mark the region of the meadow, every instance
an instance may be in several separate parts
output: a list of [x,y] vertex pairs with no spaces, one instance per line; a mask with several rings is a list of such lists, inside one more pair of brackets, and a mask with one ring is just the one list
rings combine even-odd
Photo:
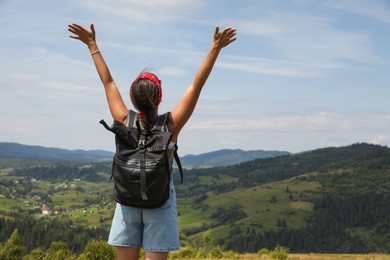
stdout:
[[[273,248],[278,245],[282,245],[294,252],[368,253],[364,255],[337,254],[332,255],[318,254],[289,254],[290,259],[388,259],[387,255],[367,254],[373,252],[388,253],[390,249],[388,217],[390,213],[388,205],[389,201],[390,153],[389,148],[360,144],[344,148],[326,149],[295,155],[253,161],[235,166],[187,170],[183,185],[175,179],[181,240],[183,248],[220,247],[226,250],[241,253],[240,258],[247,259],[266,259],[267,255],[243,254],[245,252],[256,252],[263,248]],[[110,179],[110,163],[73,164],[69,163],[22,165],[0,169],[0,220],[8,225],[23,226],[23,232],[31,232],[32,238],[39,232],[44,235],[48,231],[40,229],[53,222],[58,229],[51,235],[66,239],[68,244],[75,243],[74,235],[79,235],[76,241],[82,241],[93,232],[96,238],[104,240],[112,219],[115,203],[112,198],[113,183]],[[5,241],[13,231],[2,229],[1,241]],[[80,253],[85,244],[71,245],[72,250],[76,247],[75,253]],[[52,241],[42,238],[42,248],[47,249]],[[51,214],[43,214],[42,207],[45,203],[50,209]],[[33,249],[38,244],[31,238],[29,250]],[[27,223],[35,223],[36,227],[30,229]],[[63,223],[72,229],[65,231]],[[74,234],[73,228],[78,228],[79,234]],[[204,243],[204,237],[208,236],[208,242]]]

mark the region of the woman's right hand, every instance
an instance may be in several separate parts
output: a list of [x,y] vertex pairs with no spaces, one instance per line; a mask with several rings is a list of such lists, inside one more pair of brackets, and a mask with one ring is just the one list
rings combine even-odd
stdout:
[[95,32],[93,23],[90,26],[90,30],[89,30],[78,24],[73,23],[68,25],[68,31],[74,34],[74,35],[69,36],[74,39],[79,40],[87,45],[93,60],[99,76],[103,84],[109,107],[111,113],[114,119],[123,123],[127,118],[128,110],[122,99],[121,95],[112,77],[108,67],[101,54],[97,46],[95,39]]
[[201,65],[196,74],[193,82],[187,89],[187,90],[177,106],[171,111],[171,115],[170,122],[168,125],[169,131],[173,134],[172,141],[176,142],[179,133],[191,116],[194,110],[201,92],[201,91],[209,76],[221,50],[223,48],[227,46],[236,40],[236,29],[231,27],[226,27],[220,32],[217,25],[214,32],[213,42],[211,47],[207,55]]
[[96,39],[94,26],[92,23],[90,26],[90,30],[89,30],[78,24],[73,23],[68,25],[68,31],[74,34],[69,37],[75,39],[76,39],[81,41],[87,45],[90,49],[94,47],[96,47]]

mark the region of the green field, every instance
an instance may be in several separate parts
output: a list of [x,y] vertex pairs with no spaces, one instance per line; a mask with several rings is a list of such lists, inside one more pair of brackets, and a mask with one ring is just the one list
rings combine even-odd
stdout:
[[[286,224],[290,228],[296,229],[306,225],[306,218],[312,213],[313,205],[312,200],[314,196],[318,196],[318,191],[321,187],[318,182],[313,182],[301,181],[294,178],[289,180],[261,185],[254,187],[228,192],[222,194],[216,195],[211,192],[208,193],[208,198],[201,203],[208,205],[208,210],[194,209],[194,204],[191,199],[178,199],[178,210],[180,214],[179,220],[181,229],[201,228],[205,224],[211,225],[214,223],[211,217],[214,211],[218,208],[228,208],[234,204],[241,205],[247,217],[239,220],[232,225],[221,224],[212,227],[212,238],[217,240],[229,236],[229,232],[235,227],[239,226],[242,231],[248,227],[255,228],[260,232],[272,229],[278,229],[277,222],[278,219],[284,219]],[[187,237],[188,240],[194,239],[200,239],[201,234],[196,234],[191,237]],[[276,201],[271,200],[276,197]]]
[[[174,174],[177,196],[177,202],[181,240],[184,247],[198,247],[206,234],[215,245],[242,252],[254,252],[261,247],[274,247],[279,243],[291,246],[295,252],[304,252],[308,250],[318,252],[389,252],[389,206],[390,149],[378,146],[358,144],[349,147],[322,149],[296,155],[253,161],[235,166],[187,170],[183,184],[178,184],[177,174]],[[43,217],[67,223],[73,227],[97,230],[100,226],[104,233],[109,228],[114,211],[115,203],[112,199],[113,182],[109,180],[110,164],[51,164],[43,167],[36,163],[32,166],[22,165],[19,171],[8,167],[0,170],[0,202],[2,219],[13,219],[17,222],[17,214],[32,216],[40,221]],[[41,209],[44,204],[51,208],[51,216],[44,215]]]
[[[201,203],[207,205],[207,209],[194,208],[193,198],[188,199],[182,198],[177,199],[180,226],[181,230],[199,228],[205,225],[212,225],[212,239],[218,239],[228,236],[233,226],[216,223],[211,217],[217,208],[227,208],[235,204],[240,205],[247,216],[233,224],[243,229],[253,227],[260,231],[278,228],[276,220],[282,216],[289,228],[299,228],[305,224],[305,219],[311,212],[314,205],[306,200],[315,195],[320,186],[317,182],[307,182],[292,179],[284,181],[266,184],[216,195],[212,192],[207,193],[208,198]],[[77,224],[92,227],[104,223],[110,225],[115,203],[111,198],[113,182],[102,182],[96,183],[81,181],[74,181],[58,182],[37,180],[29,184],[29,193],[22,196],[17,194],[24,194],[25,185],[23,183],[15,184],[10,188],[1,186],[2,192],[7,191],[9,196],[0,198],[0,204],[5,211],[13,211],[18,209],[31,210],[35,208],[34,213],[35,217],[41,217],[43,213],[39,210],[45,203],[51,208],[52,212],[51,218],[57,218],[70,219]],[[202,231],[185,239],[189,240],[201,238]],[[212,181],[212,177],[202,177],[200,182],[204,184]],[[223,178],[216,181],[223,182],[237,181],[233,178]],[[1,174],[6,178],[13,179],[5,176],[9,170],[2,169]],[[33,195],[40,195],[42,199],[38,199]],[[270,202],[274,196],[276,202]]]

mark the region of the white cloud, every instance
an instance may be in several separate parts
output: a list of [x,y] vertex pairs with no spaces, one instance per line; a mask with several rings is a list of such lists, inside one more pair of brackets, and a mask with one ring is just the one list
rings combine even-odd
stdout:
[[269,37],[273,35],[279,35],[285,32],[286,28],[284,24],[280,22],[276,19],[270,19],[265,18],[261,19],[253,20],[246,19],[248,20],[239,20],[233,21],[235,27],[239,28],[239,32],[245,34],[263,36]]
[[99,0],[84,0],[79,2],[90,9],[101,13],[107,16],[112,16],[127,20],[134,20],[139,22],[148,24],[153,23],[168,23],[173,21],[186,19],[186,15],[193,13],[200,10],[204,7],[203,1],[181,0],[167,0],[163,1],[155,0],[142,1],[136,0],[113,0],[109,1]]
[[264,116],[260,118],[239,118],[232,120],[230,115],[223,115],[219,114],[219,118],[212,118],[208,120],[202,120],[202,118],[197,118],[196,122],[189,121],[188,129],[201,130],[207,129],[212,130],[226,129],[235,130],[242,130],[253,129],[271,131],[278,130],[291,131],[340,131],[340,132],[353,130],[360,131],[371,131],[374,129],[383,129],[390,128],[390,116],[385,114],[379,115],[373,115],[369,114],[365,115],[344,115],[337,113],[319,112],[319,113],[306,115],[302,114],[292,115]]
[[376,144],[388,144],[390,141],[390,135],[382,134],[384,135],[378,135],[373,137],[375,138],[372,138],[371,143]]
[[177,67],[162,67],[164,68],[160,68],[158,71],[160,75],[171,76],[179,77],[184,76],[186,76],[190,74],[185,70],[181,68]]
[[222,64],[222,66],[246,71],[250,72],[297,77],[317,77],[328,73],[333,70],[343,68],[350,68],[355,69],[364,64],[373,62],[377,62],[381,59],[372,51],[371,43],[367,35],[364,32],[343,30],[337,28],[332,24],[336,22],[330,18],[322,17],[300,12],[292,12],[286,13],[278,12],[269,12],[260,18],[248,19],[241,19],[231,22],[237,25],[239,32],[245,40],[245,35],[252,37],[256,37],[254,44],[258,44],[258,49],[253,53],[251,57],[240,57],[244,62],[233,62],[229,64]]
[[390,23],[390,2],[387,0],[369,0],[371,1],[363,0],[339,0],[337,1],[326,1],[327,5],[332,6],[330,7],[341,9],[345,11],[352,12],[368,16],[381,21],[385,23]]
[[[324,75],[327,68],[326,64],[314,63],[307,63],[295,61],[291,61],[282,59],[269,59],[258,57],[232,56],[225,56],[220,59],[216,66],[229,69],[242,71],[261,74],[266,74],[278,76],[299,77],[319,77]],[[332,68],[339,67],[346,67],[345,65],[332,63],[334,64],[327,64]]]
[[[390,139],[390,135],[377,133],[386,133],[390,126],[390,116],[385,114],[376,115],[364,114],[365,115],[332,113],[321,112],[307,115],[303,114],[270,116],[265,116],[259,119],[238,118],[232,121],[227,115],[208,120],[205,120],[199,117],[189,123],[185,128],[181,137],[181,142],[185,145],[180,148],[184,150],[184,154],[192,153],[196,154],[202,152],[226,148],[242,148],[244,144],[246,150],[256,149],[275,150],[287,150],[291,152],[300,152],[324,147],[349,145],[358,142],[364,142],[385,145],[389,145]],[[190,152],[186,146],[192,147]]]

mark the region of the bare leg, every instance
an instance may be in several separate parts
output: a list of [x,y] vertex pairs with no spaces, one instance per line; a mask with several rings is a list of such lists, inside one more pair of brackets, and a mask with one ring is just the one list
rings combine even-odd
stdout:
[[117,246],[116,248],[117,256],[117,260],[137,260],[139,259],[140,249],[138,248],[127,247],[123,247]]
[[145,252],[144,255],[145,253],[145,258],[143,259],[148,260],[166,260],[168,257],[168,252]]

